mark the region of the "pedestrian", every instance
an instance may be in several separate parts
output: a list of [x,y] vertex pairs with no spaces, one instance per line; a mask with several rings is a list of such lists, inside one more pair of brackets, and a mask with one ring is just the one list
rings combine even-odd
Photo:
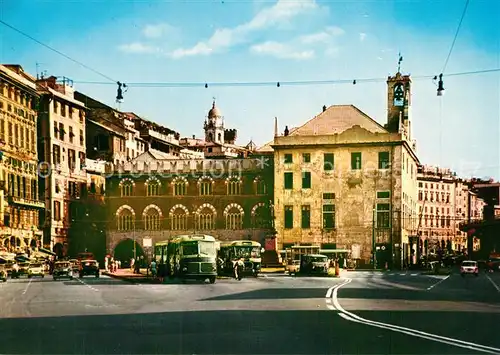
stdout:
[[135,259],[133,258],[131,258],[130,261],[130,268],[133,273],[134,271]]
[[155,260],[153,260],[150,265],[151,272],[153,280],[154,279],[155,279],[157,275],[157,265]]

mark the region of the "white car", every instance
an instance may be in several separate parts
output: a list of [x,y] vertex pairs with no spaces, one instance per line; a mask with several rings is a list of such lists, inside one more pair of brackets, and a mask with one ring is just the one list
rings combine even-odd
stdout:
[[477,277],[479,273],[479,270],[478,265],[476,261],[468,260],[466,260],[462,262],[460,273],[461,272],[461,277],[465,277],[466,274],[472,274]]
[[28,270],[28,278],[30,278],[34,276],[39,276],[43,278],[44,276],[44,268],[43,264],[39,263],[33,263],[29,265]]

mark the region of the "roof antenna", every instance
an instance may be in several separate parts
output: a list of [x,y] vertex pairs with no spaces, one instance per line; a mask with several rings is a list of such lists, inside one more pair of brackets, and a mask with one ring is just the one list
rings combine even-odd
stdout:
[[403,62],[403,58],[400,51],[398,55],[399,56],[398,63],[398,73],[400,73],[401,66],[402,60]]

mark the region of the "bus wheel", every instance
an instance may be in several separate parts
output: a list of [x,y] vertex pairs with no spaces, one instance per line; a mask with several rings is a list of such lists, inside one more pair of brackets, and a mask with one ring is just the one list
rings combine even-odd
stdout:
[[210,283],[213,284],[216,282],[216,278],[217,277],[213,276],[209,278]]

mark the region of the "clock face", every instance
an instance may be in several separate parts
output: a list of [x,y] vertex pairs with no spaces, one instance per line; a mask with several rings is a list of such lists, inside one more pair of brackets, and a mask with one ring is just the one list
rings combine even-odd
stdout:
[[404,96],[405,96],[403,84],[401,83],[399,83],[395,85],[394,90],[394,105],[397,106],[403,106],[404,104]]

